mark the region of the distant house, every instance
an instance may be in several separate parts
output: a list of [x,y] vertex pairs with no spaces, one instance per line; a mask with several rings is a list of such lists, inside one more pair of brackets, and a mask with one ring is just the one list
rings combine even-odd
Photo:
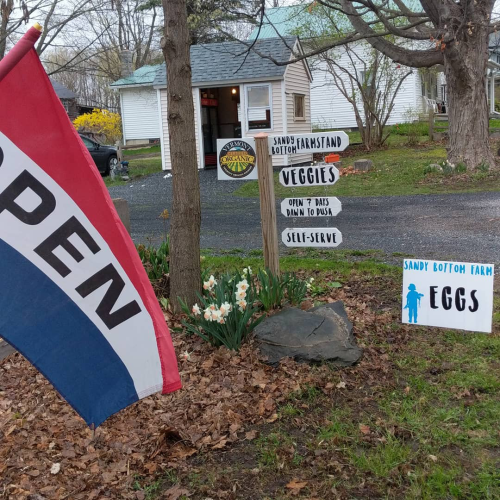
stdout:
[[68,115],[72,121],[80,114],[80,110],[77,101],[78,96],[72,91],[60,83],[51,78],[50,80],[55,91],[57,95],[61,101]]
[[[253,136],[262,131],[272,134],[307,133],[311,132],[310,93],[311,73],[305,60],[285,66],[277,66],[271,59],[263,58],[252,50],[246,55],[245,46],[239,42],[225,42],[191,46],[192,88],[195,116],[196,148],[199,168],[216,166],[217,138],[232,138]],[[164,65],[141,68],[128,77],[114,82],[111,86],[119,91],[122,110],[123,134],[127,145],[159,137],[161,141],[163,169],[171,169],[167,114],[167,92],[166,69]],[[302,51],[298,37],[292,37],[272,38],[257,41],[255,48],[259,53],[279,61],[290,61],[293,52]],[[280,166],[311,161],[311,154],[273,156],[273,165]]]
[[160,140],[161,130],[159,112],[158,90],[154,88],[153,83],[160,65],[154,66],[144,66],[138,69],[129,76],[121,79],[113,83],[111,87],[118,90],[120,95],[120,106],[121,110],[123,139],[126,145],[143,144],[149,142],[156,142]]
[[[445,112],[447,107],[447,94],[446,83],[442,67],[437,67],[436,71],[430,71],[415,69],[404,82],[395,99],[395,105],[387,124],[406,122],[409,110],[415,115],[426,115],[431,107],[437,112],[441,111]],[[316,57],[309,58],[314,82],[311,87],[311,106],[312,124],[314,128],[334,128],[345,129],[357,127],[352,106],[336,87],[325,62]],[[317,32],[318,36],[332,28],[326,16],[315,15],[314,11],[301,5],[266,9],[266,20],[261,27],[256,27],[248,39],[264,39],[268,37],[284,36],[301,33],[303,25],[307,27],[305,32]],[[494,113],[494,96],[495,81],[500,75],[500,38],[493,34],[490,38],[490,59],[487,72],[487,91],[491,112]],[[344,48],[342,46],[331,49],[331,54],[343,67],[352,67],[352,63]],[[351,43],[349,47],[360,56],[360,60],[356,61],[358,71],[364,67],[362,61],[369,46],[366,42]],[[308,46],[302,34],[304,48]],[[348,86],[347,76],[344,75],[345,82]],[[347,24],[347,29],[351,26]]]

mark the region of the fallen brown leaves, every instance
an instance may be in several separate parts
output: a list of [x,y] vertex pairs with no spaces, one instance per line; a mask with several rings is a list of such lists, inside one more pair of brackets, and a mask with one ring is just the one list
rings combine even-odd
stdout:
[[[35,493],[47,498],[137,498],[131,488],[134,474],[152,475],[189,457],[202,448],[219,449],[239,440],[251,440],[257,437],[258,431],[248,429],[249,425],[277,420],[276,406],[285,399],[287,394],[300,388],[299,380],[306,380],[310,368],[287,360],[276,370],[262,363],[254,345],[246,345],[238,355],[224,348],[214,349],[199,340],[179,334],[173,336],[176,352],[190,351],[190,358],[178,361],[184,389],[168,396],[155,395],[142,400],[111,418],[93,433],[41,375],[18,353],[0,363],[0,458],[1,486],[7,497],[22,498]],[[177,498],[172,490],[166,498]]]
[[341,176],[360,175],[361,175],[367,172],[366,171],[356,170],[353,165],[349,165],[348,167],[340,168],[339,171],[339,175]]
[[[315,385],[327,395],[341,395],[350,389],[378,384],[390,371],[383,349],[369,345],[365,338],[383,330],[383,323],[391,319],[387,312],[377,313],[366,304],[376,305],[371,294],[358,294],[360,283],[332,291],[323,301],[344,300],[360,344],[365,346],[364,359],[356,369],[348,372],[332,372],[327,366],[313,367],[288,360],[275,369],[264,364],[253,344],[246,344],[238,354],[223,348],[215,349],[200,340],[177,333],[173,334],[183,385],[182,390],[170,395],[154,395],[140,401],[111,418],[93,433],[36,369],[17,353],[0,362],[0,490],[5,498],[24,498],[36,494],[39,498],[103,499],[108,498],[139,499],[144,492],[133,491],[134,477],[153,477],[168,468],[177,468],[201,449],[218,450],[237,442],[252,441],[260,435],[255,426],[276,421],[278,417],[277,407],[286,400],[289,394],[307,385]],[[164,499],[191,495],[187,490],[175,486],[164,492]],[[301,491],[304,481],[289,482],[288,490]],[[187,350],[189,357],[180,356]]]

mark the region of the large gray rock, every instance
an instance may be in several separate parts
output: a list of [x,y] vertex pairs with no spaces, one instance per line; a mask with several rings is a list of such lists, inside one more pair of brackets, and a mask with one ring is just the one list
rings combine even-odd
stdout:
[[360,171],[369,171],[373,167],[373,163],[371,160],[367,159],[359,159],[354,162],[354,169]]
[[283,357],[291,357],[298,361],[311,362],[329,361],[338,366],[351,366],[359,360],[363,351],[355,344],[355,340],[352,334],[352,324],[348,319],[342,302],[338,301],[331,304],[324,305],[305,311],[295,308],[288,308],[268,318],[258,325],[254,331],[256,338],[260,345],[261,352],[267,357],[270,364],[277,364]]

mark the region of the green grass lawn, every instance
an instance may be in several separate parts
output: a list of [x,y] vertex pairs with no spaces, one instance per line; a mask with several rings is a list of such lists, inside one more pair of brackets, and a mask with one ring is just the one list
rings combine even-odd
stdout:
[[[367,158],[373,160],[374,166],[370,172],[366,173],[344,176],[333,186],[326,187],[320,186],[301,188],[285,188],[278,181],[278,172],[275,172],[275,193],[277,198],[321,196],[329,195],[342,196],[375,196],[421,194],[456,192],[500,191],[500,173],[476,172],[468,174],[447,175],[438,173],[424,174],[425,167],[432,163],[440,162],[446,159],[446,152],[444,147],[439,145],[420,145],[416,147],[405,146],[402,142],[406,139],[402,136],[392,136],[390,140],[390,147],[370,153],[360,151],[355,155],[342,158],[342,167],[353,165],[356,159]],[[234,193],[238,196],[249,197],[258,197],[258,181],[251,181],[243,185]]]
[[[131,180],[162,171],[162,164],[161,157],[156,158],[129,159],[129,176]],[[117,177],[114,181],[108,176],[103,178],[105,183],[109,187],[111,186],[122,185],[126,183],[126,182]]]
[[123,151],[123,155],[125,158],[145,154],[156,154],[160,155],[161,154],[161,150],[160,145],[156,145],[156,146],[147,147],[138,149],[126,150]]
[[[495,300],[494,332],[490,335],[401,324],[401,267],[387,265],[380,250],[365,251],[300,249],[280,261],[282,270],[298,272],[301,276],[316,278],[309,299],[315,304],[330,298],[344,300],[354,324],[358,343],[364,350],[364,357],[358,366],[340,369],[330,365],[311,367],[309,382],[280,400],[274,420],[256,422],[249,427],[257,437],[232,444],[224,450],[207,450],[180,469],[167,469],[136,484],[136,489],[144,491],[146,500],[161,498],[164,490],[175,485],[188,490],[195,498],[216,497],[215,492],[231,492],[234,484],[238,485],[237,499],[265,498],[273,499],[300,498],[475,499],[500,499],[499,449],[500,379],[499,375],[500,341],[500,300],[497,292]],[[214,272],[251,266],[254,272],[264,264],[256,251],[251,258],[242,257],[238,248],[222,256],[205,255],[201,266]],[[295,490],[290,484],[301,484]]]

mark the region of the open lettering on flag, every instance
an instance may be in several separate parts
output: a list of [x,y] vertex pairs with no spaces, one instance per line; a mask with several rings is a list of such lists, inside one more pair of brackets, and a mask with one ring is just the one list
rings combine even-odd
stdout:
[[40,31],[32,27],[19,43],[0,63],[0,311],[0,335],[15,347],[43,373],[89,425],[97,426],[114,413],[156,391],[171,392],[181,387],[176,359],[167,325],[133,243],[119,219],[104,183],[54,91],[33,47]]

